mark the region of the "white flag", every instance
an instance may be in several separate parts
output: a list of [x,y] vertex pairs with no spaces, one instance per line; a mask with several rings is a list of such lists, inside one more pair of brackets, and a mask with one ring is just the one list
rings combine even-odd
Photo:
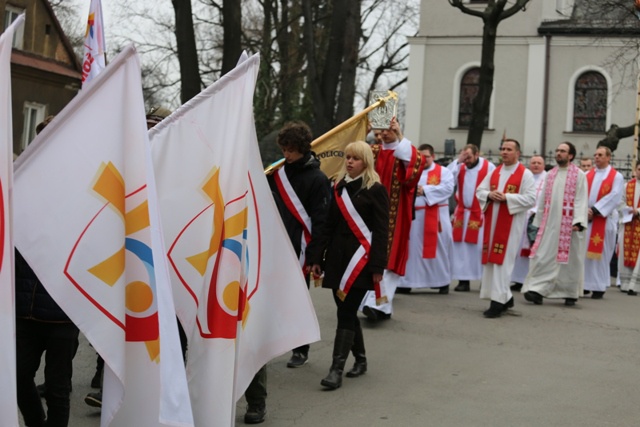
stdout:
[[82,82],[83,86],[89,82],[103,70],[106,66],[105,57],[106,47],[105,49],[104,27],[103,23],[101,1],[99,0],[91,0],[85,36],[84,47],[84,53],[82,67]]
[[242,394],[259,368],[273,358],[297,346],[319,340],[319,328],[313,307],[295,254],[282,224],[262,169],[252,113],[252,100],[260,61],[257,55],[246,60],[150,131],[150,135],[160,210],[171,271],[176,309],[189,339],[187,371],[195,421],[197,426],[233,426],[235,422],[235,403]]
[[0,352],[0,410],[1,417],[0,426],[14,426],[18,424],[16,397],[15,319],[13,243],[11,229],[11,201],[9,196],[12,190],[13,159],[12,109],[10,60],[13,36],[16,28],[24,23],[24,15],[20,15],[0,36],[0,339],[3,348]]
[[139,60],[134,48],[128,47],[48,125],[17,161],[14,188],[16,246],[34,270],[54,299],[86,336],[106,362],[102,415],[102,426],[193,426],[185,372],[180,350],[175,314],[172,303],[166,258],[156,208],[155,192],[141,87]]

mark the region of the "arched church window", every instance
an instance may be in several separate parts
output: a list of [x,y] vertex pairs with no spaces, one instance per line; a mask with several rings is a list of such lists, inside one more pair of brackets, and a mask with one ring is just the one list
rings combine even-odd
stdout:
[[600,73],[596,71],[587,71],[579,76],[575,84],[574,98],[573,129],[574,132],[604,132],[606,127],[607,103],[607,82],[604,76]]

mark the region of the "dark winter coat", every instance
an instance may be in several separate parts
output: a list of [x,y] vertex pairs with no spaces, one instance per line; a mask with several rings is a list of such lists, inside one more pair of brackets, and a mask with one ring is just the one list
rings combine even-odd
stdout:
[[[309,152],[299,160],[291,163],[285,163],[283,167],[293,189],[311,220],[312,228],[312,240],[316,238],[326,219],[330,197],[330,184],[328,178],[320,169],[320,162],[313,153]],[[291,213],[285,204],[276,184],[273,175],[268,176],[268,181],[282,220],[297,256],[300,254],[303,228],[299,222]]]
[[[368,189],[362,187],[362,177],[349,183],[342,180],[337,185],[337,192],[347,191],[354,207],[372,233],[372,242],[367,264],[357,277],[352,286],[354,288],[373,290],[373,273],[382,274],[387,264],[387,254],[389,211],[389,203],[388,194],[383,185],[377,183]],[[308,254],[310,263],[323,265],[324,272],[323,287],[327,288],[338,289],[343,275],[353,255],[361,245],[349,227],[338,206],[334,196],[331,202],[327,221],[317,242],[309,247]],[[324,263],[322,258],[324,252]]]
[[48,293],[32,269],[16,248],[15,253],[15,297],[16,317],[22,319],[28,319],[46,322],[67,323],[71,322],[69,318]]

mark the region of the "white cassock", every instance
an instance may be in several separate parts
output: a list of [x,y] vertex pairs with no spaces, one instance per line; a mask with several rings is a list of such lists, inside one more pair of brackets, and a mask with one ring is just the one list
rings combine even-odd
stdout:
[[[503,262],[501,265],[492,263],[488,263],[483,266],[482,283],[480,294],[480,299],[488,299],[505,305],[512,297],[510,286],[512,273],[516,255],[518,254],[522,233],[525,226],[529,209],[535,205],[536,191],[533,175],[529,170],[525,168],[518,194],[506,194],[506,201],[509,213],[513,218]],[[493,202],[488,199],[490,188],[491,173],[485,177],[476,192],[481,206],[484,212],[490,203],[493,203],[493,212],[491,224],[483,224],[491,227],[489,247],[491,247],[496,228],[500,202]],[[503,191],[508,179],[520,164],[518,161],[515,165],[501,167],[499,181],[498,190]]]
[[[632,222],[634,207],[638,207],[638,202],[640,198],[640,182],[636,182],[634,190],[633,201],[633,206],[627,206],[626,186],[621,195],[620,212],[620,218],[618,238],[618,269],[621,287],[621,290],[626,291],[630,289],[637,292],[640,288],[638,286],[638,275],[640,272],[640,255],[638,258],[634,267],[628,267],[624,265],[625,259],[624,241],[625,228],[625,224]],[[627,186],[631,184],[627,183]]]
[[[529,271],[529,257],[527,249],[530,249],[529,238],[527,234],[527,228],[525,224],[519,251],[516,258],[512,274],[511,281],[517,283],[523,283]],[[543,170],[541,173],[533,175],[536,188],[536,204],[528,212],[526,225],[527,225],[532,215],[536,214],[537,204],[541,196],[541,191],[544,185],[544,179],[546,175],[546,171]]]
[[[442,167],[440,180],[440,184],[427,184],[427,174],[437,166],[433,163],[428,170],[424,170],[417,185],[422,188],[425,194],[416,197],[415,205],[416,209],[415,218],[412,222],[409,243],[409,257],[407,262],[405,275],[402,279],[400,286],[412,288],[436,288],[449,285],[451,280],[451,267],[452,227],[449,215],[448,200],[454,189],[454,183],[453,174],[446,168]],[[439,220],[439,230],[437,240],[436,257],[431,259],[423,259],[424,238],[425,206],[438,206]]]
[[[610,263],[615,246],[617,230],[618,216],[618,210],[624,187],[624,179],[618,171],[615,176],[614,183],[610,192],[597,202],[597,196],[603,181],[609,174],[611,167],[610,165],[603,169],[596,169],[595,175],[589,195],[588,207],[591,208],[595,207],[606,219],[606,227],[602,257],[598,260],[586,258],[585,263],[584,290],[593,291],[605,292],[610,284]],[[590,222],[588,228],[586,237],[589,239],[591,234],[592,222]],[[589,244],[587,240],[587,249]]]
[[[480,280],[482,276],[482,246],[483,226],[479,230],[478,242],[475,244],[463,242],[452,242],[453,248],[451,252],[451,275],[453,280]],[[476,196],[477,181],[479,172],[483,166],[483,162],[488,162],[488,177],[495,168],[492,163],[483,158],[479,157],[479,162],[473,169],[466,169],[463,193],[464,214],[463,237],[466,233],[470,214],[470,209]],[[454,174],[454,182],[459,186],[459,173],[461,164],[455,160],[446,167]]]
[[[584,173],[577,172],[576,192],[574,201],[572,225],[582,224],[584,231],[572,231],[568,262],[564,264],[557,263],[557,259],[563,209],[563,200],[568,168],[560,168],[553,183],[549,212],[537,251],[531,261],[529,274],[524,281],[522,292],[533,291],[547,298],[572,298],[577,299],[582,293],[582,286],[584,278],[584,265],[587,238],[586,229],[588,222],[587,210],[588,192],[587,183]],[[533,223],[535,227],[540,227],[544,211],[546,189],[544,187],[539,198],[537,212]]]

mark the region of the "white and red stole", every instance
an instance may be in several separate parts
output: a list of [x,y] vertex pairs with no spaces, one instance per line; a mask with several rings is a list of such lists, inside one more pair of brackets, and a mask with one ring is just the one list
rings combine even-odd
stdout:
[[[624,250],[624,266],[631,268],[634,268],[636,264],[640,250],[640,220],[634,215],[632,220],[624,225],[624,235],[623,233],[624,242],[623,246]],[[636,207],[635,198],[635,192],[637,181],[634,177],[626,184],[626,205],[635,208],[640,207],[640,199],[638,202]]]
[[[362,270],[367,264],[371,247],[372,233],[369,229],[361,216],[355,208],[345,187],[343,187],[339,190],[337,185],[334,189],[336,203],[349,228],[360,243],[359,247],[353,255],[349,262],[345,271],[340,281],[339,289],[336,293],[339,298],[344,301],[354,282]],[[381,304],[387,302],[387,298],[381,294],[381,288],[379,283],[375,283],[374,286],[377,304]]]
[[[574,207],[578,176],[580,169],[573,164],[569,164],[565,184],[563,195],[563,205],[557,256],[556,261],[561,264],[567,264],[569,259],[569,255],[574,214]],[[548,218],[553,195],[552,191],[554,182],[560,167],[555,167],[548,173],[545,191],[545,201],[543,214],[533,247],[531,249],[530,258],[533,258],[537,252]]]
[[[436,204],[431,206],[426,205],[416,209],[425,209],[424,223],[423,246],[423,258],[428,259],[436,258],[438,234],[441,229],[439,215],[440,205]],[[427,175],[427,185],[439,185],[441,181],[442,166],[434,162],[434,167]]]
[[[590,259],[601,260],[603,251],[606,231],[606,224],[607,218],[600,215],[593,217],[592,222],[591,233],[589,239],[586,258]],[[599,189],[597,197],[597,202],[609,193],[613,187],[614,182],[617,172],[612,166],[609,173],[607,176],[602,182]],[[589,171],[586,175],[589,194],[591,193],[592,184],[594,180],[596,172],[595,168]]]
[[305,254],[306,248],[311,239],[311,233],[312,225],[311,220],[299,198],[292,187],[287,177],[284,165],[274,175],[274,179],[279,192],[288,210],[302,226],[303,232],[301,238],[301,248],[299,258],[299,262],[302,269],[304,270],[305,264]]
[[[482,256],[482,264],[492,263],[502,265],[506,252],[513,219],[513,215],[510,215],[506,201],[499,204],[497,213],[494,212],[494,206],[496,202],[490,201],[485,212],[485,218],[488,224],[484,229]],[[519,193],[524,173],[526,169],[520,162],[515,170],[507,180],[504,187],[501,191],[506,194],[515,194]],[[504,167],[502,164],[495,169],[490,177],[490,191],[498,190],[501,169]],[[493,214],[497,214],[497,219],[492,241],[491,250],[489,250],[489,244],[491,236],[491,227]]]
[[[470,243],[474,244],[478,242],[479,234],[479,230],[482,226],[483,222],[483,217],[482,210],[476,196],[474,196],[472,206],[469,208],[470,214],[466,232],[463,241],[464,218],[464,210],[465,210],[463,198],[464,184],[466,172],[466,165],[461,164],[458,178],[458,191],[456,197],[457,205],[453,215],[453,241]],[[486,176],[489,168],[487,160],[480,160],[482,163],[475,184],[476,189]]]

